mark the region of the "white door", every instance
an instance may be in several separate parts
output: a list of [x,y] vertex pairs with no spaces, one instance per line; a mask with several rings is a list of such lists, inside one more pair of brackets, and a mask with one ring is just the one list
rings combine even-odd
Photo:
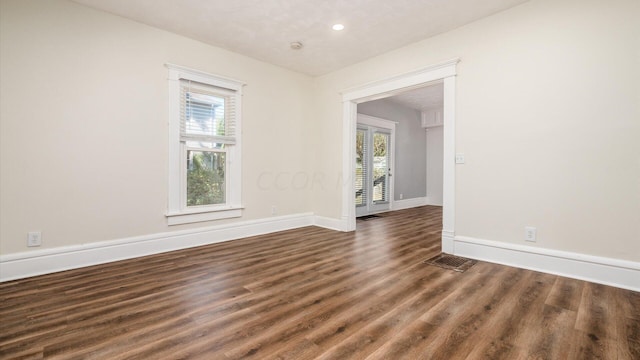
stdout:
[[393,180],[392,175],[392,147],[393,129],[384,128],[363,124],[358,124],[356,136],[356,164],[355,185],[356,215],[360,216],[389,210],[392,199]]

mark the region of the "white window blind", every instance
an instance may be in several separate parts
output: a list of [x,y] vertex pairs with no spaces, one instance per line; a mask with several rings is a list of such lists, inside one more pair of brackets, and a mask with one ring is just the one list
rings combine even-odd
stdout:
[[184,79],[180,83],[180,133],[180,141],[191,141],[230,144],[236,144],[236,114],[235,93],[232,91]]

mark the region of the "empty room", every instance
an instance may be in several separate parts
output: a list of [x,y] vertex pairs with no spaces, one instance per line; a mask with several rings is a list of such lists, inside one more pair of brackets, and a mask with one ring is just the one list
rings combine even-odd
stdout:
[[640,359],[640,0],[602,0],[352,0],[0,0],[0,359]]

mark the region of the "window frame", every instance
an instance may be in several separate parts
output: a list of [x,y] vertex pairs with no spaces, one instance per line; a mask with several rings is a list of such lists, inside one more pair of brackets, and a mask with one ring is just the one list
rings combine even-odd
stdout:
[[[166,215],[168,225],[175,225],[238,217],[242,216],[241,189],[241,109],[242,91],[244,83],[236,80],[172,64],[165,64],[169,71],[169,143],[168,176],[168,207]],[[190,147],[181,139],[180,128],[181,117],[180,112],[181,101],[180,88],[180,80],[188,80],[211,86],[232,92],[235,104],[235,145],[225,145],[226,161],[225,168],[225,204],[221,204],[194,206],[189,207],[186,200],[187,184],[187,152]],[[205,151],[217,151],[212,148]]]

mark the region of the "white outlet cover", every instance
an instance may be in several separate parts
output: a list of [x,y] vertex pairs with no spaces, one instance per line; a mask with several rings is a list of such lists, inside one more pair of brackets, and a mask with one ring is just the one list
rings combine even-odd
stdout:
[[464,154],[456,154],[455,157],[455,163],[458,164],[464,164],[465,162],[465,158]]
[[33,232],[28,232],[27,246],[30,247],[34,247],[41,246],[42,242],[42,237],[41,232],[37,231],[31,231]]
[[525,241],[535,242],[536,240],[537,230],[535,227],[531,227],[527,226],[526,228],[525,226]]

